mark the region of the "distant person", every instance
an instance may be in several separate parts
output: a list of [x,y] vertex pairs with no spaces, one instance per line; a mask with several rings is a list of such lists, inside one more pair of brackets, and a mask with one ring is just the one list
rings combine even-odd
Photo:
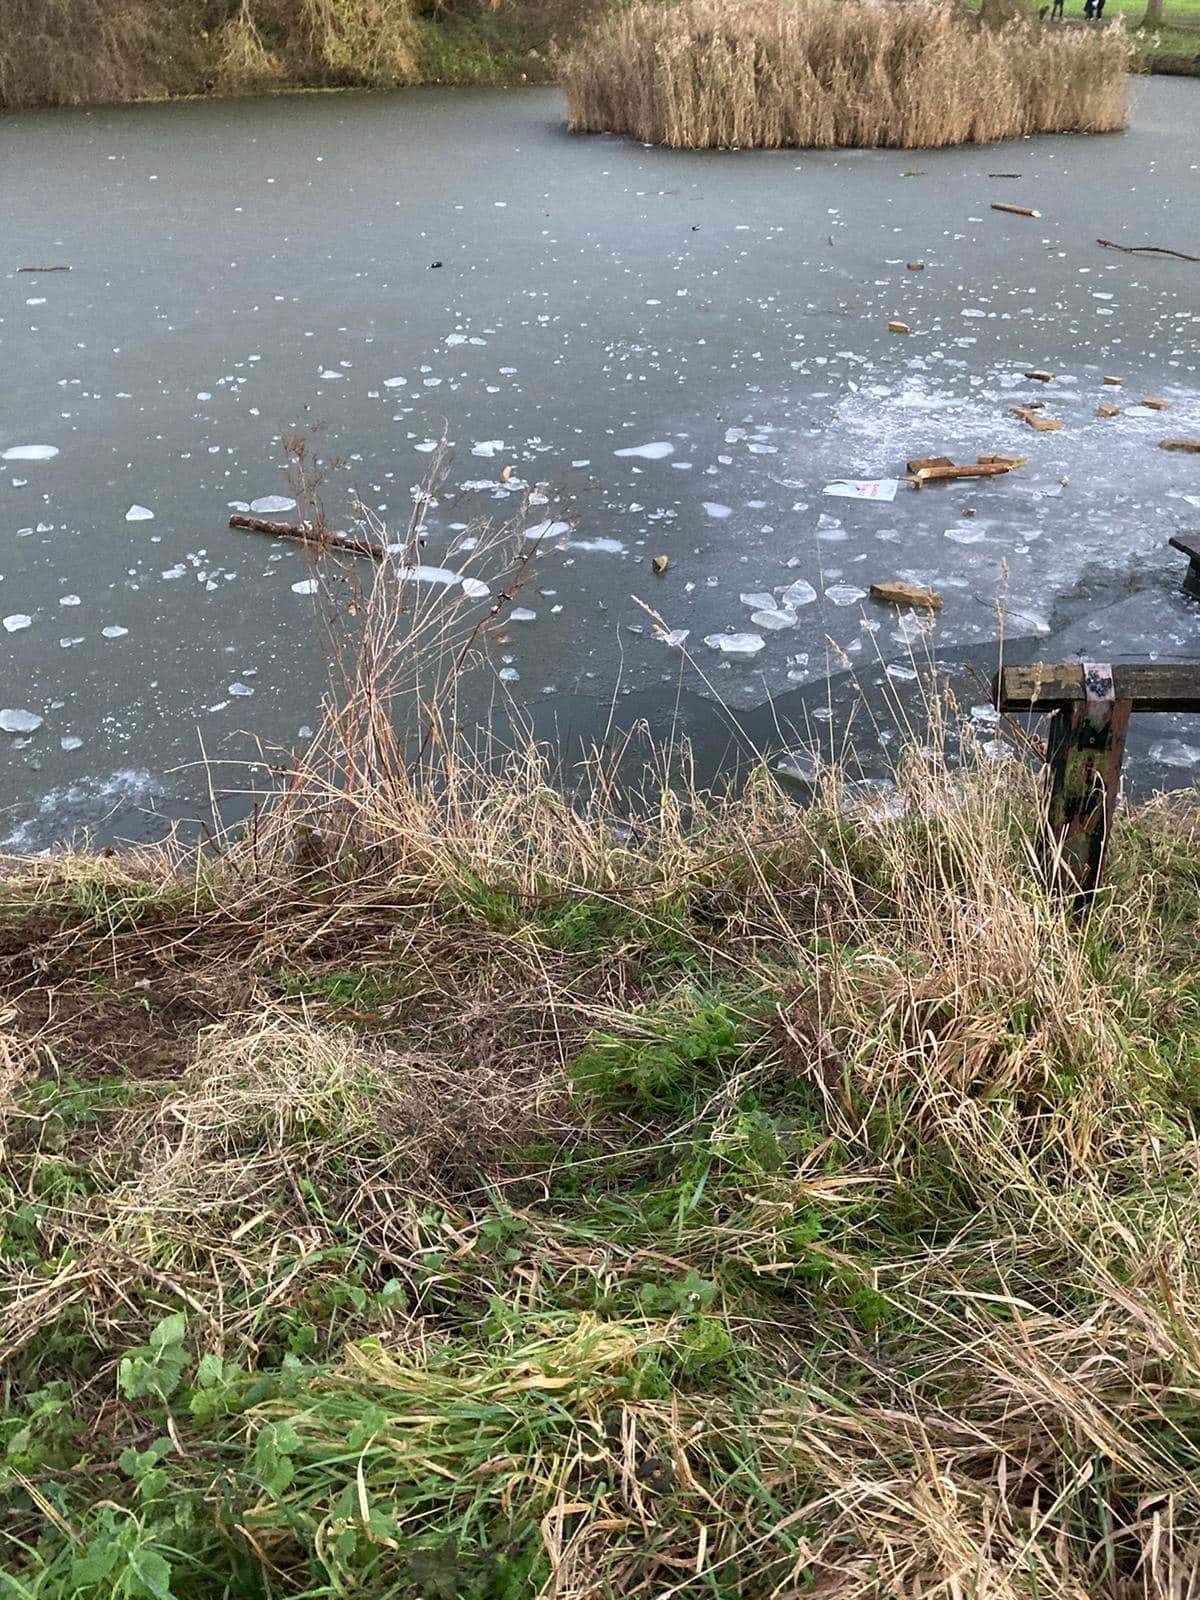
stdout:
[[1090,20],[1094,17],[1095,0],[1085,0],[1084,9],[1084,17]]
[[1064,13],[1064,0],[1053,0],[1050,15],[1052,20],[1062,20]]

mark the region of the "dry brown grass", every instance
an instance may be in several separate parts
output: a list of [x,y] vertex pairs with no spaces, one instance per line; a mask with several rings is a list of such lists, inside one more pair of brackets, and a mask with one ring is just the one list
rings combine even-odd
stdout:
[[[474,550],[491,599],[412,585],[423,506],[367,594],[327,557],[318,567],[332,678],[323,728],[270,817],[218,854],[36,860],[0,880],[1,1351],[10,1382],[6,1433],[21,1492],[0,1534],[31,1600],[95,1600],[73,1577],[77,1550],[107,1537],[113,1505],[176,1572],[176,1591],[415,1600],[430,1593],[506,1592],[564,1600],[735,1595],[750,1600],[1193,1600],[1200,1591],[1200,1080],[1194,952],[1200,926],[1195,800],[1119,817],[1106,892],[1085,924],[1039,878],[1033,780],[985,758],[952,771],[940,755],[938,690],[897,771],[896,806],[847,815],[837,778],[801,813],[765,777],[725,800],[695,793],[677,759],[644,792],[632,837],[610,824],[632,804],[600,768],[569,805],[549,751],[476,751],[455,722],[453,688],[528,572],[515,524]],[[115,999],[150,1019],[171,1061],[96,1071],[97,1015]],[[168,1312],[182,1364],[163,1400],[119,1378],[124,1360],[147,1365]],[[157,1501],[106,1456],[169,1437]],[[28,1489],[41,1469],[70,1527],[41,1531]],[[186,1041],[169,1032],[176,995],[207,991]],[[95,985],[93,1011],[63,1009],[72,983]]]
[[1126,79],[1132,50],[1118,24],[1105,31],[1053,29],[1018,21],[995,31],[941,4],[867,4],[860,0],[685,0],[677,5],[642,3],[605,13],[559,61],[572,131],[624,133],[644,142],[687,148],[939,147],[1050,132],[1102,132],[1123,128],[1128,122]]
[[0,0],[0,106],[17,109],[44,104],[71,105],[163,97],[194,92],[204,84],[207,58],[200,0]]
[[416,74],[414,21],[410,0],[171,0],[0,0],[0,106],[95,104],[213,92],[244,93],[279,87],[390,86],[411,80]]

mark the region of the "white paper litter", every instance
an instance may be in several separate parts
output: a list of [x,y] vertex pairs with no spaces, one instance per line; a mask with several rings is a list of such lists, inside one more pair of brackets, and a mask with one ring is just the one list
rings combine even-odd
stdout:
[[881,501],[888,502],[894,501],[898,488],[898,479],[883,479],[879,480],[838,480],[824,486],[823,493],[830,496]]

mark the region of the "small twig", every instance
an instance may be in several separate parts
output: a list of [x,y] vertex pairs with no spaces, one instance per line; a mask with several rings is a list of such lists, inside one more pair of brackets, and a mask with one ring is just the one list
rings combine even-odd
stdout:
[[349,535],[321,530],[308,523],[294,524],[273,521],[235,513],[229,520],[229,527],[289,538],[328,549],[340,549],[351,553],[367,555],[376,560],[382,560],[387,553],[385,547],[373,541],[359,539]]
[[1128,246],[1104,239],[1097,239],[1097,244],[1103,247],[1120,251],[1124,253],[1150,253],[1161,254],[1192,262],[1200,262],[1200,256],[1192,255],[1165,247],[1149,246]]

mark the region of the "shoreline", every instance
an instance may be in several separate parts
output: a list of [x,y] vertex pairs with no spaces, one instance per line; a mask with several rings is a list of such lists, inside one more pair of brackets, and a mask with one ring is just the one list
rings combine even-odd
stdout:
[[[488,87],[495,88],[555,87],[560,83],[553,67],[554,40],[539,35],[539,43],[530,47],[528,35],[513,27],[509,38],[503,24],[488,29],[466,24],[440,24],[424,21],[417,22],[416,73],[385,82],[355,81],[320,83],[266,80],[224,90],[209,85],[192,90],[83,99],[43,97],[28,103],[5,101],[0,94],[0,114],[53,109],[98,109],[124,105],[158,105],[177,102],[242,100],[351,92],[389,93],[406,88]],[[1138,52],[1130,76],[1200,76],[1200,31],[1196,32],[1194,50],[1180,47],[1189,31],[1175,30],[1170,49],[1141,48],[1137,30],[1129,30]]]

